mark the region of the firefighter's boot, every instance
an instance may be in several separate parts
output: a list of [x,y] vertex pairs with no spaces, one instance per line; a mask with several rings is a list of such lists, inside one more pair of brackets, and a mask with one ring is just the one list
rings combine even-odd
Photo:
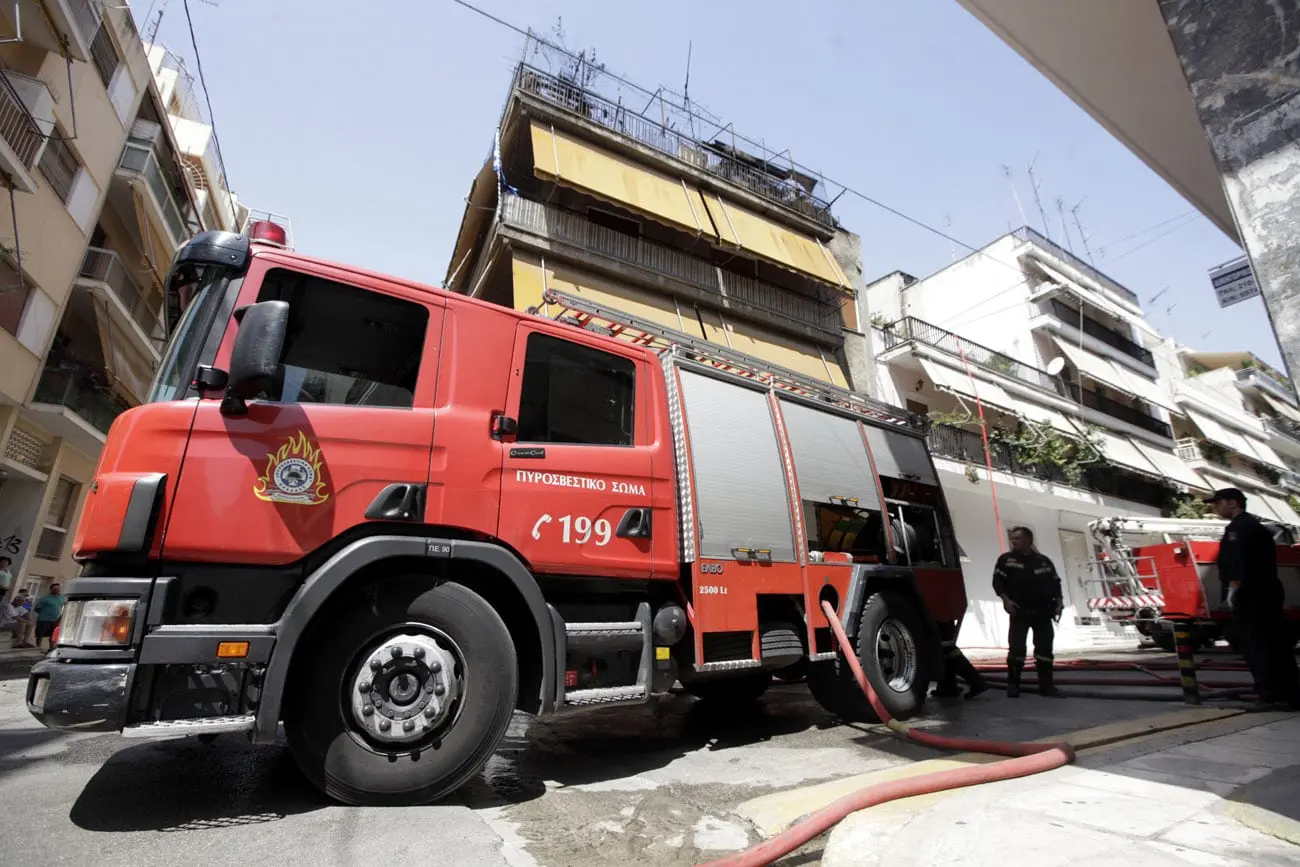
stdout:
[[1021,675],[1024,663],[1024,659],[1008,659],[1007,674],[1007,686],[1006,693],[1008,698],[1018,698],[1020,695],[1020,687]]
[[1048,697],[1063,697],[1060,691],[1054,684],[1054,678],[1053,661],[1049,659],[1035,659],[1036,664],[1038,691],[1040,695]]

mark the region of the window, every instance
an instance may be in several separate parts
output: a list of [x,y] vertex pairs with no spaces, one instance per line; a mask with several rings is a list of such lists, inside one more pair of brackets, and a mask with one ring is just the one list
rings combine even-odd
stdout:
[[517,438],[519,442],[629,446],[633,445],[635,366],[631,360],[543,334],[533,334],[528,337],[521,391]]
[[916,401],[908,399],[905,402],[908,411],[918,415],[924,416],[928,414],[928,407],[926,404]]
[[289,403],[322,403],[401,408],[412,408],[428,321],[428,310],[422,305],[303,273],[274,268],[266,277],[258,300],[285,300],[290,306],[288,333],[281,361],[281,374],[268,399]]
[[16,336],[31,292],[31,285],[19,272],[8,256],[0,255],[0,328]]
[[62,130],[57,128],[55,132],[47,141],[38,165],[44,177],[61,200],[66,204],[70,197],[77,174],[81,167],[77,158],[65,141],[61,138]]
[[108,21],[102,21],[90,46],[91,57],[105,88],[109,87],[116,71],[120,64],[120,60],[108,31]]
[[[193,276],[193,280],[173,287],[172,294],[181,312],[179,321],[165,349],[146,402],[164,402],[183,399],[194,377],[200,354],[227,285],[223,270],[209,266]],[[173,281],[186,279],[184,271],[173,276]]]
[[51,496],[45,520],[35,552],[38,557],[55,560],[62,558],[71,522],[72,514],[75,509],[80,486],[74,481],[65,477],[60,477]]

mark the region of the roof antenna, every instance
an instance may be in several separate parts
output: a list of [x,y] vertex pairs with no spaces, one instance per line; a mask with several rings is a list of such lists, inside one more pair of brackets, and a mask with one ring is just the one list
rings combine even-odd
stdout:
[[1089,262],[1095,267],[1095,261],[1088,243],[1089,237],[1082,227],[1078,212],[1086,198],[1086,196],[1070,209],[1074,222]]
[[692,56],[693,40],[688,40],[688,51],[683,96],[683,101],[687,116],[689,131],[692,139],[696,138],[693,126],[694,113],[691,109],[690,103],[689,90],[690,69]]
[[1050,229],[1042,204],[1038,182],[1034,175],[1033,168],[1039,155],[1037,153],[1034,158],[1030,163],[1028,167],[1028,173],[1034,194],[1034,200],[1040,216],[1046,237],[1050,241],[1052,240]]
[[1068,251],[1072,254],[1074,253],[1071,239],[1066,222],[1064,208],[1063,197],[1057,196],[1055,200],[1059,216],[1061,221],[1062,231]]
[[1004,175],[1007,179],[1020,217],[1022,226],[1028,226],[1028,220],[1026,215],[1015,184],[1011,168],[1004,163],[1001,168]]

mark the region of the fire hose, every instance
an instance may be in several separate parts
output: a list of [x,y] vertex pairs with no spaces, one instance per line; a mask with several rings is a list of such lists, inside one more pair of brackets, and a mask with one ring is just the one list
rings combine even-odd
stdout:
[[821,606],[845,661],[880,721],[895,733],[911,741],[931,748],[981,753],[1009,757],[1003,761],[938,772],[869,786],[839,799],[783,832],[740,853],[711,862],[703,867],[757,867],[770,864],[825,832],[849,815],[865,808],[909,797],[1017,778],[1060,768],[1074,760],[1075,750],[1069,743],[1019,743],[943,736],[915,730],[891,718],[868,681],[832,606],[824,600]]

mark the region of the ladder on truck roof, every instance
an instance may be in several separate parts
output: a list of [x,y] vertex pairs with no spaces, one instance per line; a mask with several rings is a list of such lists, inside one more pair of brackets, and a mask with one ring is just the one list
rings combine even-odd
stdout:
[[[547,318],[618,338],[656,350],[662,355],[671,354],[790,393],[836,406],[885,424],[924,430],[920,418],[909,411],[818,380],[760,359],[576,296],[547,288],[543,294]],[[549,308],[558,307],[560,311],[551,317]]]

